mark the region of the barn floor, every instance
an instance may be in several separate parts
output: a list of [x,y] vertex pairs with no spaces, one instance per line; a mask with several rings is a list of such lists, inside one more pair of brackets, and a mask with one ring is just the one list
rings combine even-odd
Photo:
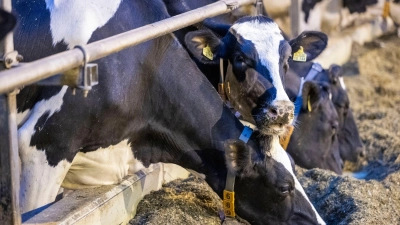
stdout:
[[[302,184],[311,200],[326,222],[333,225],[340,224],[362,225],[383,224],[400,224],[400,79],[400,39],[393,35],[383,37],[372,43],[362,46],[354,45],[351,60],[344,67],[346,75],[345,79],[353,110],[363,143],[365,144],[367,155],[361,162],[352,164],[346,163],[346,169],[356,173],[352,175],[363,179],[357,179],[347,176],[338,176],[333,173],[319,169],[305,170],[297,167],[298,179]],[[138,207],[137,216],[129,223],[139,224],[220,224],[217,211],[221,208],[220,200],[203,181],[191,177],[183,181],[179,180],[166,184],[164,188],[145,197]]]

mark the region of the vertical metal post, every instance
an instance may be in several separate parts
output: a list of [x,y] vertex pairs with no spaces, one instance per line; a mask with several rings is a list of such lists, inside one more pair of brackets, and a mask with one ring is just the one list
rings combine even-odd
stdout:
[[291,5],[289,11],[290,20],[291,26],[291,37],[297,37],[301,32],[301,27],[300,29],[301,24],[301,20],[300,16],[302,0],[291,0]]
[[256,5],[257,14],[258,16],[263,15],[263,7],[264,7],[263,5],[263,1],[261,0],[257,0]]
[[[12,93],[4,94],[0,94],[0,225],[21,225],[21,217],[19,205],[20,166],[18,153],[17,130],[16,117],[17,113],[16,102],[16,97],[17,91],[13,91]],[[10,32],[0,44],[0,53],[4,54],[14,50],[13,41],[13,34]],[[11,12],[11,0],[0,0],[0,7],[9,12]],[[6,69],[3,63],[1,66],[1,70]]]

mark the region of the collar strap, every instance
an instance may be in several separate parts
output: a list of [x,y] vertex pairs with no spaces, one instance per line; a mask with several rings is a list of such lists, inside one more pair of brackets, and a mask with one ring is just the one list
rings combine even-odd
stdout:
[[[235,198],[234,187],[236,175],[235,173],[229,170],[228,169],[226,180],[225,189],[223,192],[223,209],[226,217],[236,217],[235,208],[235,203],[234,205]],[[253,132],[253,130],[249,127],[245,126],[239,138],[241,140],[246,143],[247,143],[251,136]]]
[[218,85],[218,92],[224,102],[228,101],[226,96],[224,84],[225,80],[225,76],[224,63],[224,59],[222,58],[220,58],[220,77]]
[[323,71],[323,70],[322,66],[318,63],[313,63],[311,68],[307,74],[306,76],[301,78],[299,90],[295,101],[294,103],[295,107],[295,120],[296,120],[300,112],[300,110],[302,106],[302,94],[303,84],[307,81],[309,81],[314,80],[317,74]]

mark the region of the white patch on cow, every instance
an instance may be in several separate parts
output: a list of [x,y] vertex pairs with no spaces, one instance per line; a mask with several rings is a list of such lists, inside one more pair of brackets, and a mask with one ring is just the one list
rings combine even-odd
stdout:
[[280,77],[279,68],[279,63],[280,55],[279,50],[280,42],[284,39],[279,28],[277,24],[273,22],[262,23],[257,20],[253,20],[247,22],[234,24],[231,28],[233,30],[239,35],[245,39],[252,42],[255,47],[260,59],[261,64],[265,66],[269,70],[272,80],[272,82],[277,91],[277,94],[275,100],[273,101],[284,100],[290,101],[285,91]]
[[346,89],[346,85],[345,85],[343,77],[339,77],[339,82],[341,86],[345,91]]
[[104,185],[119,184],[123,178],[129,174],[132,174],[144,168],[143,164],[141,162],[134,158],[130,145],[128,144],[128,140],[124,140],[119,143],[105,148],[100,148],[95,151],[85,153],[79,152],[75,157],[72,163],[72,165],[65,178],[61,186],[68,189],[79,189]]
[[16,118],[17,120],[17,125],[19,125],[25,123],[28,118],[29,118],[30,114],[30,110],[28,109],[23,112],[19,113],[18,113]]
[[21,176],[20,199],[20,206],[23,213],[42,206],[54,201],[62,181],[70,165],[66,160],[62,160],[58,165],[54,167],[49,165],[45,153],[42,149],[38,149],[34,146],[30,146],[31,139],[35,132],[35,127],[40,117],[46,113],[49,113],[48,118],[60,110],[63,103],[63,98],[67,90],[67,86],[63,86],[60,92],[47,100],[42,100],[36,103],[31,112],[29,117],[18,131],[19,154],[21,159]]
[[105,25],[113,16],[117,10],[122,0],[46,0],[47,7],[50,11],[51,16],[50,17],[51,20],[50,25],[54,45],[62,41],[66,43],[70,49],[77,45],[86,45],[93,33],[96,29]]
[[318,223],[322,225],[326,224],[325,223],[317,212],[312,204],[309,200],[301,185],[293,172],[293,168],[292,168],[290,160],[287,154],[283,148],[281,146],[279,142],[279,138],[278,136],[274,136],[271,144],[271,148],[270,152],[273,159],[278,162],[284,165],[284,166],[287,170],[293,177],[295,182],[295,187],[303,196],[309,203],[314,211],[317,218]]

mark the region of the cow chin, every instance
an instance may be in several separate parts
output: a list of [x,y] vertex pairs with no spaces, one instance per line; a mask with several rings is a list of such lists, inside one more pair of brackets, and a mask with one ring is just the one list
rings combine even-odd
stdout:
[[286,126],[274,125],[267,127],[263,127],[260,129],[260,133],[263,135],[282,135],[286,133],[287,131],[287,130]]

